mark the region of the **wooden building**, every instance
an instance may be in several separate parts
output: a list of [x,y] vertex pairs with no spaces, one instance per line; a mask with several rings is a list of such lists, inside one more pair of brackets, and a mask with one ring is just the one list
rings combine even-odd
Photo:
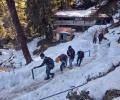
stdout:
[[66,27],[58,27],[54,30],[53,31],[53,39],[54,41],[65,42],[72,40],[74,36],[75,29],[70,28]]
[[62,27],[60,26],[65,27],[70,27],[74,28],[79,31],[83,31],[87,29],[88,27],[99,24],[99,25],[106,24],[106,22],[108,22],[109,17],[105,14],[98,14],[96,15],[97,10],[95,9],[87,9],[89,10],[84,10],[68,11],[60,11],[56,12],[55,17],[55,21],[54,25],[57,26]]

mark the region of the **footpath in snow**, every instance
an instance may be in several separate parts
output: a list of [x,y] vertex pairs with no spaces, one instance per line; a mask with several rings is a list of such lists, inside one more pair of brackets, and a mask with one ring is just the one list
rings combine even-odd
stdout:
[[[34,58],[34,62],[26,66],[22,66],[22,67],[18,69],[11,72],[6,72],[0,73],[0,99],[5,100],[38,100],[43,97],[45,97],[64,90],[71,88],[71,86],[77,86],[84,83],[89,79],[96,77],[108,72],[111,68],[113,64],[114,65],[118,64],[120,57],[120,45],[117,44],[116,39],[117,41],[119,35],[115,33],[120,32],[119,27],[115,29],[111,30],[109,30],[109,34],[104,35],[110,40],[112,46],[108,47],[106,41],[102,41],[101,45],[97,44],[97,45],[92,44],[92,39],[95,32],[97,30],[105,26],[95,26],[93,27],[92,27],[87,31],[81,35],[76,34],[75,38],[72,41],[65,43],[60,44],[54,47],[48,48],[45,52],[46,55],[52,57],[54,60],[59,54],[66,53],[68,47],[70,44],[74,48],[76,52],[79,50],[87,51],[89,50],[91,51],[91,55],[89,58],[88,53],[85,53],[85,59],[84,59],[80,68],[76,67],[71,70],[67,70],[62,74],[60,73],[59,68],[60,65],[58,64],[55,65],[55,69],[53,70],[56,74],[56,75],[53,80],[43,81],[43,80],[45,76],[45,67],[40,68],[35,70],[35,80],[32,80],[31,71],[32,68],[36,66],[41,64],[42,60],[39,57],[35,56],[31,56]],[[92,81],[78,89],[83,90],[88,90],[90,91],[90,95],[96,99],[96,100],[100,100],[103,96],[106,90],[111,88],[115,88],[120,89],[119,84],[120,81],[118,75],[119,77],[119,67],[113,71],[105,76],[98,79]],[[67,93],[50,98],[45,100],[66,100],[66,95]],[[24,65],[24,61],[22,61],[22,57],[20,55],[19,59],[16,52],[16,56],[20,62],[20,58]],[[110,83],[115,85],[106,84],[106,81],[110,82],[112,82]],[[75,64],[76,62],[76,58],[74,62]],[[33,45],[32,43],[28,45]],[[20,53],[22,51],[19,51],[19,55]],[[115,34],[111,33],[114,32]],[[32,48],[31,51],[33,51]]]

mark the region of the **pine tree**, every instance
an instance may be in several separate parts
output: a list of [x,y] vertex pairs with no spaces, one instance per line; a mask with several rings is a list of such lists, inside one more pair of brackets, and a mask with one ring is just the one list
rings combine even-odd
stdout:
[[27,7],[26,11],[27,11],[28,24],[29,28],[32,28],[34,33],[39,33],[39,35],[44,35],[46,36],[46,40],[52,40],[52,33],[49,33],[50,28],[51,30],[52,24],[52,19],[53,15],[52,8],[51,0],[27,0]]
[[25,36],[24,37],[24,33],[21,26],[17,13],[14,0],[6,0],[7,5],[11,15],[13,23],[15,27],[17,35],[17,38],[21,46],[21,48],[23,52],[23,54],[26,60],[26,63],[29,64],[32,60],[31,56],[28,49]]

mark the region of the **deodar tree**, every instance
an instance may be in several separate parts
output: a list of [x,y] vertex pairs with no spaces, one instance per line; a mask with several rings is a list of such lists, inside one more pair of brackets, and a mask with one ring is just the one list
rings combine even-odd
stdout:
[[32,60],[31,56],[28,49],[26,39],[24,35],[24,33],[21,26],[17,13],[14,0],[6,0],[7,5],[11,15],[13,24],[14,24],[16,31],[17,35],[16,39],[17,38],[19,43],[20,43],[21,48],[23,52],[23,54],[26,60],[26,64],[29,64]]
[[46,36],[46,40],[52,40],[52,34],[53,33],[49,32],[51,28],[52,24],[52,20],[53,14],[52,9],[51,0],[27,0],[26,5],[27,3],[27,10],[26,8],[27,13],[28,23],[29,28],[32,29],[32,33],[33,32],[39,35],[39,36],[44,35]]

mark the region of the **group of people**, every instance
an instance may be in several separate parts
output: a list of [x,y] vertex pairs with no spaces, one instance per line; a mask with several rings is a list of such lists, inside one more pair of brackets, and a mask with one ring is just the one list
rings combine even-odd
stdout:
[[[46,65],[46,73],[47,77],[44,79],[47,80],[54,77],[54,73],[51,73],[51,71],[54,67],[54,65],[55,67],[54,62],[58,62],[56,63],[61,62],[60,67],[61,72],[63,72],[63,70],[66,66],[67,67],[67,63],[69,58],[69,66],[68,67],[71,68],[73,67],[73,63],[75,56],[75,50],[71,47],[73,46],[69,46],[67,52],[67,54],[62,54],[57,57],[55,61],[51,58],[44,55],[44,53],[41,53],[40,56],[42,60],[43,58],[43,61],[41,65],[33,68],[34,69],[41,67],[45,65]],[[84,57],[84,52],[82,51],[78,51],[77,54],[77,66],[80,66],[82,61]]]
[[93,39],[93,43],[97,44],[96,43],[97,41],[97,37],[99,41],[99,45],[101,42],[103,38],[104,40],[104,36],[103,33],[100,33],[98,36],[97,33],[95,33]]
[[105,44],[106,42],[108,47],[110,47],[111,44],[109,40],[110,39],[108,39],[105,37],[104,36],[105,32],[102,32],[98,34],[96,30],[96,32],[93,37],[93,43],[96,44],[98,39],[100,45],[103,40],[104,40]]
[[99,33],[99,31],[96,31],[93,37],[93,43],[97,44],[95,43],[97,43],[97,38],[99,41],[99,43],[100,45],[103,39],[105,40],[109,40],[105,37],[104,36],[105,32],[106,34],[106,29],[102,29]]
[[[57,57],[56,57],[55,61],[51,58],[44,55],[44,53],[41,53],[40,56],[42,60],[43,58],[43,61],[41,65],[33,68],[34,69],[41,67],[45,65],[46,65],[46,73],[47,77],[44,79],[47,80],[54,77],[54,73],[51,73],[51,71],[54,67],[54,65],[55,67],[54,62],[60,63],[58,62],[61,62],[60,67],[60,71],[63,72],[63,70],[66,66],[67,68],[67,64],[68,60],[69,62],[68,68],[72,68],[73,67],[73,63],[75,56],[75,50],[71,47],[73,46],[69,46],[67,52],[67,54],[62,54]],[[99,42],[100,45],[102,40],[107,40],[109,41],[108,39],[104,37],[105,31],[106,30],[103,30],[99,32],[97,30],[93,37],[93,43],[97,44],[96,43],[98,38]],[[82,61],[84,57],[84,51],[78,51],[77,54],[77,60],[76,62],[77,66],[80,66]],[[110,48],[110,42],[108,44]]]

